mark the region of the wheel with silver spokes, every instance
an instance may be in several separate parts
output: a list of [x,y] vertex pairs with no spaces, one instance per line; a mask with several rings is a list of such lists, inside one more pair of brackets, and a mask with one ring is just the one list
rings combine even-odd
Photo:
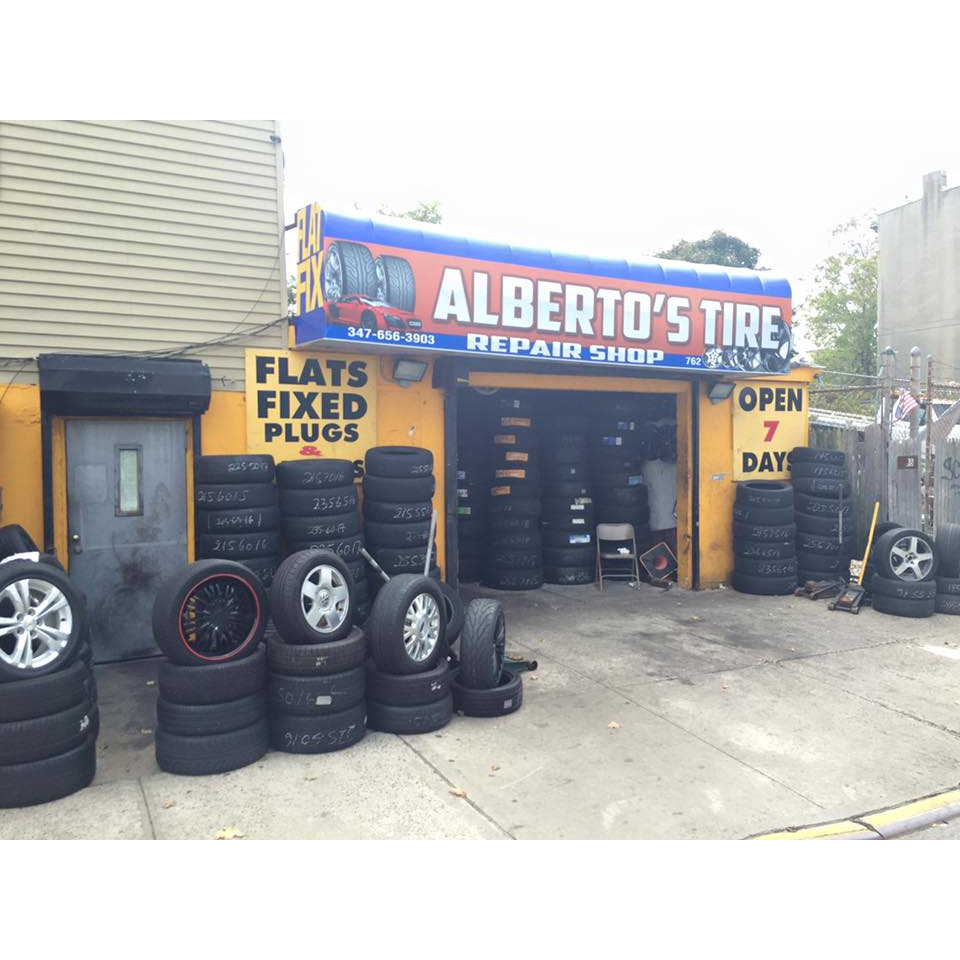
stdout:
[[393,577],[379,589],[367,626],[371,655],[378,669],[388,674],[408,674],[424,672],[435,666],[446,651],[446,608],[439,584],[431,578],[412,574],[401,574]]
[[338,244],[332,244],[327,252],[323,268],[323,280],[324,300],[330,302],[340,300],[343,294],[343,265]]
[[64,573],[49,565],[25,560],[0,564],[0,679],[26,678],[41,676],[68,664],[77,651],[85,616],[83,598]]
[[337,555],[327,550],[305,550],[293,554],[284,561],[276,572],[271,588],[271,608],[275,626],[286,643],[324,643],[341,639],[347,635],[353,625],[355,611],[354,582],[346,563]]
[[877,572],[883,577],[913,583],[930,580],[937,574],[938,558],[932,538],[919,530],[899,528],[886,533],[877,540],[875,547],[875,560]]

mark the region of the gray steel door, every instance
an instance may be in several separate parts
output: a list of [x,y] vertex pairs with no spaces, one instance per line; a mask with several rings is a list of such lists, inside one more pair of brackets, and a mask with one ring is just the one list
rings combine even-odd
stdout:
[[66,421],[69,573],[88,600],[94,658],[99,663],[158,653],[151,631],[151,607],[159,582],[187,560],[186,460],[187,431],[184,421]]

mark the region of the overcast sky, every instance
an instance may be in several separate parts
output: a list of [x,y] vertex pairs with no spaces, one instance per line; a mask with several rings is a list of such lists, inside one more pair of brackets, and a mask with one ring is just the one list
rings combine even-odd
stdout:
[[313,83],[303,71],[295,111],[280,115],[286,166],[286,215],[313,199],[331,210],[374,212],[381,203],[404,210],[423,198],[441,201],[445,230],[577,252],[630,258],[723,229],[762,249],[761,264],[790,278],[797,301],[808,291],[815,265],[831,248],[833,228],[843,220],[919,198],[923,173],[945,168],[949,184],[960,183],[960,89],[955,4],[903,3],[887,13],[883,4],[697,4],[631,5],[522,5],[470,7],[466,18],[451,4],[412,20],[407,4],[383,9],[360,43],[346,42],[357,23],[325,15]]

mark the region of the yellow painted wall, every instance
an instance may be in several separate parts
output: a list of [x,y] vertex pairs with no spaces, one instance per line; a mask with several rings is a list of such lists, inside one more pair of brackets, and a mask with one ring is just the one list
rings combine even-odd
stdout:
[[[700,586],[706,588],[715,587],[730,581],[734,566],[733,549],[732,512],[736,494],[736,485],[733,479],[733,396],[718,403],[711,403],[705,389],[701,389],[700,404],[700,439],[699,526],[700,548]],[[818,371],[815,367],[793,370],[790,375],[777,379],[777,384],[786,381],[809,384]],[[756,385],[770,385],[770,379],[762,381],[744,381]]]
[[201,419],[201,451],[203,455],[229,455],[246,451],[246,437],[245,394],[231,391],[212,391],[210,407]]
[[0,518],[3,524],[17,523],[24,527],[34,540],[43,547],[42,475],[40,395],[38,386],[13,384],[0,388],[0,451],[0,487],[2,491],[2,514]]

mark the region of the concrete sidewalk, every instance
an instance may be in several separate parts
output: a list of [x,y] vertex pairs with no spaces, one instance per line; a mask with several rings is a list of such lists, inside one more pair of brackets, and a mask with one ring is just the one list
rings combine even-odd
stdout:
[[960,783],[960,651],[955,618],[939,615],[927,620],[894,619],[866,609],[857,617],[828,611],[821,600],[747,597],[728,590],[698,593],[614,584],[602,593],[592,586],[499,595],[507,610],[509,649],[538,659],[539,671],[524,675],[525,704],[519,713],[496,721],[458,717],[439,733],[405,738],[375,733],[350,750],[311,758],[272,753],[250,768],[211,778],[178,778],[157,771],[153,755],[156,660],[98,669],[102,723],[97,781],[90,789],[47,806],[0,812],[0,837],[207,838],[230,826],[250,838],[735,838],[796,824],[820,822],[891,805]]

